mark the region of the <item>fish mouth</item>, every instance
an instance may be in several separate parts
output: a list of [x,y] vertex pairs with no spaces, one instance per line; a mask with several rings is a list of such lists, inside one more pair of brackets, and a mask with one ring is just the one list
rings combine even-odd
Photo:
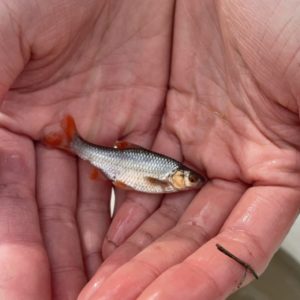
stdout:
[[203,175],[191,169],[187,168],[184,169],[184,174],[186,189],[194,189],[201,188],[205,183],[206,185],[207,180],[206,176]]

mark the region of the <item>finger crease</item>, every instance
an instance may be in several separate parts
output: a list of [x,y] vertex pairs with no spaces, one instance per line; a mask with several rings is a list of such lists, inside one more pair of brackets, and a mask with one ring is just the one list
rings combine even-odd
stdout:
[[145,271],[149,271],[150,274],[154,279],[161,275],[161,270],[160,270],[153,265],[146,262],[135,257],[135,258],[132,259],[130,263],[135,265],[136,264],[141,265],[141,267],[136,269]]
[[[184,265],[191,271],[198,276],[205,277],[213,286],[213,290],[217,292],[218,296],[222,296],[224,295],[221,288],[220,287],[210,273],[208,272],[199,265],[198,262],[191,259],[186,259],[182,264]],[[204,275],[206,276],[203,276]]]
[[163,219],[167,219],[171,221],[172,224],[176,224],[178,220],[178,210],[174,209],[176,208],[171,208],[171,210],[169,206],[162,205],[164,206],[161,206],[157,212],[157,213],[163,217]]
[[[249,243],[253,245],[254,249],[259,250],[257,251],[261,253],[261,257],[268,257],[267,253],[266,252],[263,248],[256,236],[244,230],[238,230],[234,228],[226,228],[221,234],[222,238],[225,238],[230,241],[241,244],[247,251],[251,256],[253,256],[252,251],[250,251],[248,246],[246,246],[250,244]],[[241,234],[242,232],[242,239],[244,240],[240,240],[235,238],[233,239],[229,237],[236,236],[238,235],[236,234]]]
[[77,266],[73,265],[75,266],[53,266],[51,267],[51,271],[56,274],[71,273],[77,272],[84,273],[82,266]]

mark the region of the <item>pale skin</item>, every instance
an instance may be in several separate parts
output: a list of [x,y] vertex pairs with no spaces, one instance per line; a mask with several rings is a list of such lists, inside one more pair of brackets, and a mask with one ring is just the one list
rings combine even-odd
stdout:
[[[54,1],[38,5],[36,1],[2,1],[0,5],[1,18],[0,27],[0,93],[2,101],[0,123],[3,128],[0,132],[0,200],[0,268],[0,298],[9,299],[181,299],[223,299],[235,290],[244,272],[243,268],[215,248],[217,242],[251,265],[261,275],[299,213],[300,188],[299,55],[299,2],[249,1],[176,1],[176,7],[172,1],[89,1],[81,6],[81,1]],[[31,141],[39,139],[45,126],[58,120],[63,113],[71,113],[75,118],[81,135],[90,142],[108,145],[121,138],[169,155],[186,163],[198,171],[205,171],[211,180],[202,190],[170,195],[164,197],[117,191],[117,210],[111,222],[109,215],[109,183],[89,180],[89,166],[58,150],[51,150]],[[243,284],[249,283],[254,278],[249,274]]]

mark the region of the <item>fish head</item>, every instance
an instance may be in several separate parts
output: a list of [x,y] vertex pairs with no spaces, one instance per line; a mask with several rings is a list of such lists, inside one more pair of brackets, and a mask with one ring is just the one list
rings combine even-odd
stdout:
[[201,175],[190,169],[183,167],[185,168],[179,168],[174,171],[169,177],[169,181],[176,190],[184,190],[195,189],[199,188],[204,185],[206,181],[205,177]]

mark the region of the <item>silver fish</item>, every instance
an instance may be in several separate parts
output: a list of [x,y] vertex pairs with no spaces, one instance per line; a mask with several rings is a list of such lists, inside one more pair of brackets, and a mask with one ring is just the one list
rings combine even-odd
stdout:
[[117,142],[114,148],[95,145],[85,141],[78,135],[74,121],[71,116],[66,116],[61,123],[61,132],[51,132],[46,135],[43,140],[45,144],[67,150],[72,152],[82,159],[88,161],[97,168],[117,187],[147,193],[169,193],[199,188],[205,184],[206,178],[173,159],[164,155],[148,150],[136,145],[125,142]]

